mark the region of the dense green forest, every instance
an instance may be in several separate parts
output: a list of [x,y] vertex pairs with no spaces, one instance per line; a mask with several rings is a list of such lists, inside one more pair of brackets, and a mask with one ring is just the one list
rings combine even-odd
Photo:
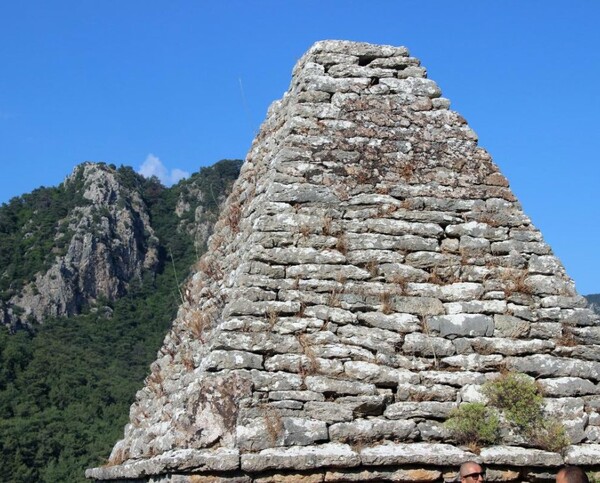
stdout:
[[[120,168],[121,175],[141,189],[152,218],[152,225],[160,241],[161,261],[158,272],[149,272],[131,287],[126,296],[112,303],[106,302],[87,308],[84,314],[68,318],[46,320],[44,324],[28,331],[24,330],[12,334],[0,327],[0,444],[3,466],[2,482],[84,482],[84,468],[103,464],[115,442],[121,437],[135,393],[140,388],[180,303],[178,286],[202,251],[193,245],[191,234],[181,227],[181,219],[174,215],[175,203],[199,187],[202,194],[205,218],[217,218],[218,202],[238,175],[241,161],[222,161],[169,188],[165,188],[155,179],[145,180],[128,168]],[[0,207],[0,242],[17,246],[19,242],[13,234],[19,232],[19,226],[41,211],[39,198],[42,194],[52,200],[53,213],[47,215],[48,227],[71,209],[61,195],[65,195],[64,188],[42,188]],[[18,264],[19,257],[6,250],[0,256],[1,269]],[[31,268],[20,275],[24,281],[31,275]],[[192,223],[195,205],[186,215]],[[36,268],[44,264],[42,256]]]
[[586,297],[589,302],[595,304],[600,305],[600,294],[590,294],[592,295],[587,295]]

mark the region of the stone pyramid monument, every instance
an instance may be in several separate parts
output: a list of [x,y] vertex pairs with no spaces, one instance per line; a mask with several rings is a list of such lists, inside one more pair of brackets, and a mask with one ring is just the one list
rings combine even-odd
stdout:
[[[184,301],[130,413],[130,421],[105,466],[86,471],[87,478],[110,481],[239,482],[443,481],[453,479],[458,464],[474,459],[488,466],[488,479],[499,481],[549,481],[564,462],[600,470],[600,325],[560,263],[526,215],[501,174],[473,132],[406,48],[324,40],[313,45],[296,65],[289,91],[271,106],[209,244],[183,295]],[[504,442],[477,450],[460,444],[443,423],[459,405],[485,400],[481,386],[507,370],[528,375],[543,392],[547,413],[563,422],[572,444],[561,452],[546,451],[505,429]]]

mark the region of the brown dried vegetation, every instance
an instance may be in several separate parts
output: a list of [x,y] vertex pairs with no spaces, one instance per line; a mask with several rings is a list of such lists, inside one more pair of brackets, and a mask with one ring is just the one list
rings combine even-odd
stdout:
[[527,295],[533,294],[533,290],[531,286],[527,284],[528,270],[506,269],[501,272],[500,277],[505,295],[507,297],[509,297],[515,293],[519,293]]
[[385,291],[380,294],[381,312],[387,315],[393,313],[392,295],[389,291]]
[[187,324],[192,336],[203,343],[205,343],[205,332],[212,327],[214,320],[214,310],[208,310],[202,311],[198,309],[194,309],[189,316]]
[[284,431],[284,427],[282,418],[278,410],[270,406],[265,405],[263,408],[263,416],[265,423],[265,427],[270,441],[273,446],[276,445],[280,437],[282,437]]
[[336,244],[336,248],[341,254],[346,255],[348,251],[348,243],[346,235],[342,233],[342,234],[338,235]]
[[332,227],[333,218],[329,216],[325,216],[324,215],[323,220],[322,234],[328,236],[333,234]]

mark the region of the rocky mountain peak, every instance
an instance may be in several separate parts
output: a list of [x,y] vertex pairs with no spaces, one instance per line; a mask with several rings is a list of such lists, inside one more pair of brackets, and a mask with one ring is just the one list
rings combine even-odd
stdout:
[[[14,326],[43,322],[44,317],[77,314],[84,306],[102,299],[113,300],[123,294],[133,279],[140,278],[144,269],[153,269],[158,262],[156,246],[158,241],[151,226],[148,211],[140,195],[139,187],[126,181],[136,181],[136,173],[125,171],[120,175],[116,168],[102,163],[85,163],[76,167],[59,188],[48,204],[61,203],[68,205],[52,219],[45,218],[47,232],[53,239],[52,253],[45,262],[15,294],[3,303],[0,318],[7,324]],[[34,225],[21,227],[24,237],[33,239],[43,236]],[[46,212],[38,211],[33,217],[49,216]]]

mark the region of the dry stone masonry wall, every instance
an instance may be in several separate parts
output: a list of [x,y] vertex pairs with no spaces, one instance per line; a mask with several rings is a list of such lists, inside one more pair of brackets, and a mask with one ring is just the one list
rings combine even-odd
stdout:
[[[271,107],[210,241],[210,252],[201,259],[184,295],[185,301],[131,410],[124,438],[116,444],[107,466],[87,471],[87,477],[104,480],[277,482],[281,481],[438,481],[453,479],[457,464],[473,458],[489,466],[488,479],[499,481],[549,480],[564,461],[592,468],[600,459],[600,327],[558,260],[527,217],[488,153],[477,145],[477,137],[406,48],[337,41],[317,42],[297,63],[289,91]],[[516,436],[476,454],[454,442],[443,423],[460,403],[485,400],[480,386],[507,370],[529,374],[543,388],[548,411],[563,421],[573,444],[561,454],[533,448]]]

